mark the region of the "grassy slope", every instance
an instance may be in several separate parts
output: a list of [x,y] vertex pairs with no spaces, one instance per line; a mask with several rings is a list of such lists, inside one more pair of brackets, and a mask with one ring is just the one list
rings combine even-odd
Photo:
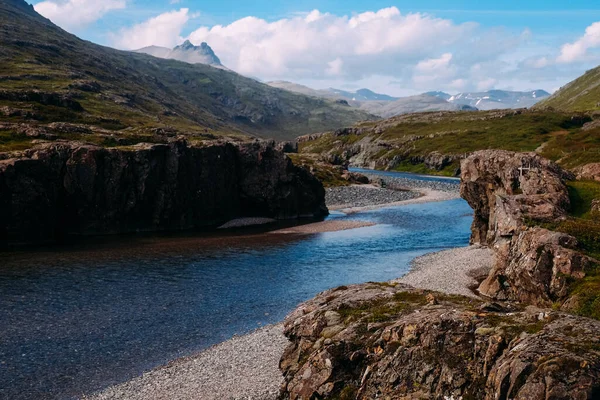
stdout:
[[600,66],[585,73],[584,75],[562,88],[549,98],[537,104],[535,108],[541,109],[547,107],[551,107],[558,110],[569,111],[589,111],[600,110]]
[[[303,134],[337,128],[371,117],[366,113],[327,101],[300,95],[277,89],[237,74],[203,65],[193,65],[171,60],[158,59],[147,55],[118,51],[81,40],[57,27],[36,13],[23,0],[0,0],[0,89],[11,93],[35,89],[69,96],[83,106],[84,111],[46,105],[31,101],[19,102],[0,99],[0,106],[27,110],[36,117],[5,117],[0,111],[0,122],[47,123],[57,121],[88,124],[121,132],[128,136],[132,130],[143,132],[149,128],[170,126],[184,132],[235,135],[245,134],[289,140]],[[83,81],[99,83],[101,91],[94,92],[71,86]],[[24,139],[16,148],[26,146],[28,140]]]
[[[564,221],[545,225],[546,228],[570,234],[578,239],[581,250],[593,258],[600,260],[600,214],[591,212],[592,199],[600,199],[600,182],[588,181],[576,181],[568,183],[571,202],[570,216]],[[595,270],[589,271],[584,279],[573,281],[571,285],[571,293],[578,295],[580,300],[576,310],[577,314],[593,318],[600,319],[600,265]]]
[[540,151],[542,155],[558,162],[568,168],[591,162],[600,162],[600,129],[582,130],[581,126],[591,119],[583,115],[545,111],[524,111],[520,113],[509,111],[487,111],[483,112],[431,113],[409,115],[378,122],[364,122],[355,127],[364,129],[361,133],[342,136],[327,134],[314,141],[301,143],[300,148],[302,152],[313,153],[331,152],[341,154],[358,142],[363,143],[385,142],[386,146],[372,156],[373,160],[390,160],[399,155],[404,159],[395,169],[404,171],[425,173],[450,174],[458,167],[458,161],[440,171],[429,170],[421,163],[409,161],[415,157],[424,156],[435,151],[451,155],[459,155],[482,149],[502,149],[516,151]]

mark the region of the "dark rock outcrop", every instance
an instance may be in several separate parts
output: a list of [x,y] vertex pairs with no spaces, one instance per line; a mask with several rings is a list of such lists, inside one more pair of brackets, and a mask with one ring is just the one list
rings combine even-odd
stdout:
[[475,213],[472,229],[472,242],[491,246],[496,252],[496,263],[488,278],[478,287],[481,294],[500,300],[516,300],[547,307],[554,302],[566,302],[568,295],[568,280],[583,278],[594,264],[594,260],[577,251],[577,240],[572,236],[532,226],[540,222],[553,222],[565,217],[570,204],[568,190],[563,179],[571,176],[555,164],[533,153],[518,153],[494,150],[477,152],[462,162],[462,174],[461,195],[469,202]]
[[27,243],[54,241],[69,235],[105,234],[144,231],[181,230],[218,225],[234,218],[258,216],[283,219],[303,217],[321,217],[327,213],[324,201],[324,190],[320,182],[304,169],[296,166],[270,142],[259,142],[244,144],[219,143],[205,146],[190,146],[184,141],[174,141],[168,144],[142,144],[126,148],[106,148],[74,142],[43,143],[14,157],[0,160],[0,243],[16,242]]
[[533,311],[491,312],[476,300],[421,291],[400,285],[367,284],[330,290],[303,304],[285,320],[285,333],[291,342],[279,363],[285,377],[280,399],[303,400],[332,398],[349,399],[508,399],[533,400],[562,399],[592,399],[600,393],[600,322],[556,312],[542,313]]
[[30,102],[59,107],[67,108],[76,111],[83,111],[83,108],[80,103],[72,99],[70,95],[68,94],[53,92],[47,92],[36,90],[18,90],[14,91],[4,90],[0,90],[0,100],[19,102]]

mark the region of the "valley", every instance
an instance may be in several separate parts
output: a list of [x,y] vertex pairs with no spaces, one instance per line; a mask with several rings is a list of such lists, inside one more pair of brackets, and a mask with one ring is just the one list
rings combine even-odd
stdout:
[[[281,7],[281,2],[270,2],[267,15],[259,4],[194,3],[171,2],[169,12],[143,19],[167,5],[120,2],[0,0],[0,322],[0,399],[55,400],[360,400],[383,399],[588,400],[600,395],[600,66],[567,83],[599,57],[595,22],[580,39],[565,43],[573,32],[552,22],[552,29],[564,37],[554,56],[528,54],[540,44],[539,31],[516,24],[505,31],[482,23],[453,21],[443,13],[472,10],[400,11],[396,6],[358,13],[348,1],[337,5],[347,13]],[[534,23],[557,11],[528,10]],[[509,6],[503,22],[524,11]]]

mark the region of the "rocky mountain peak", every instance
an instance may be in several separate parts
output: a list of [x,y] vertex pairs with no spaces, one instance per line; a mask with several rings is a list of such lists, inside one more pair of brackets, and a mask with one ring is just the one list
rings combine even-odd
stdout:
[[182,45],[178,46],[175,47],[175,49],[179,48],[187,50],[190,49],[195,49],[196,47],[188,40],[186,40]]
[[172,49],[154,46],[147,47],[136,51],[139,52],[149,54],[160,58],[173,59],[194,64],[200,63],[219,67],[223,67],[220,60],[212,49],[206,42],[202,42],[200,46],[195,46],[190,40],[186,40],[181,44]]

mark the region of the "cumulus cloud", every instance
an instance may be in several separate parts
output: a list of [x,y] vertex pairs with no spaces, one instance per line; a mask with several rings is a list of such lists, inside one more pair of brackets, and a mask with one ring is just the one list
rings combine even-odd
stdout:
[[254,17],[247,17],[224,26],[201,27],[190,34],[189,39],[195,43],[205,41],[210,44],[229,67],[243,74],[254,76],[296,78],[339,75],[351,79],[365,78],[365,74],[394,74],[398,70],[425,58],[436,56],[443,47],[452,45],[469,36],[470,32],[476,28],[474,24],[455,24],[451,21],[417,13],[404,15],[395,6],[377,11],[361,13],[353,16],[337,16],[316,10],[304,15],[270,22]]
[[585,60],[589,50],[600,47],[600,22],[596,22],[587,28],[584,35],[576,41],[572,43],[568,43],[562,46],[560,54],[557,59],[557,62],[562,63],[570,63]]
[[126,7],[126,0],[48,0],[38,3],[34,6],[36,11],[64,29],[76,29],[81,28],[99,19],[112,10],[122,9]]
[[121,49],[134,50],[153,45],[168,47],[172,47],[181,41],[180,35],[183,28],[190,18],[189,9],[183,8],[178,11],[174,11],[161,14],[144,22],[122,30],[117,34],[113,34],[111,38],[114,46]]
[[[424,13],[402,13],[396,6],[352,15],[336,15],[315,10],[272,21],[249,16],[225,25],[199,26],[186,37],[182,37],[183,30],[193,17],[187,8],[166,13],[111,35],[112,44],[118,48],[135,49],[152,45],[172,47],[188,39],[197,44],[208,42],[226,66],[244,75],[267,80],[288,80],[319,88],[333,87],[358,88],[364,87],[396,95],[409,95],[431,90],[444,90],[450,92],[484,90],[495,88],[505,89],[509,83],[515,89],[555,88],[574,75],[570,65],[562,64],[566,72],[559,70],[556,60],[557,47],[545,48],[535,41],[535,33],[527,29],[520,32],[511,31],[506,28],[486,28],[472,22],[459,23]],[[594,29],[589,27],[584,41],[587,50],[593,46]],[[545,84],[537,87],[536,81]]]

